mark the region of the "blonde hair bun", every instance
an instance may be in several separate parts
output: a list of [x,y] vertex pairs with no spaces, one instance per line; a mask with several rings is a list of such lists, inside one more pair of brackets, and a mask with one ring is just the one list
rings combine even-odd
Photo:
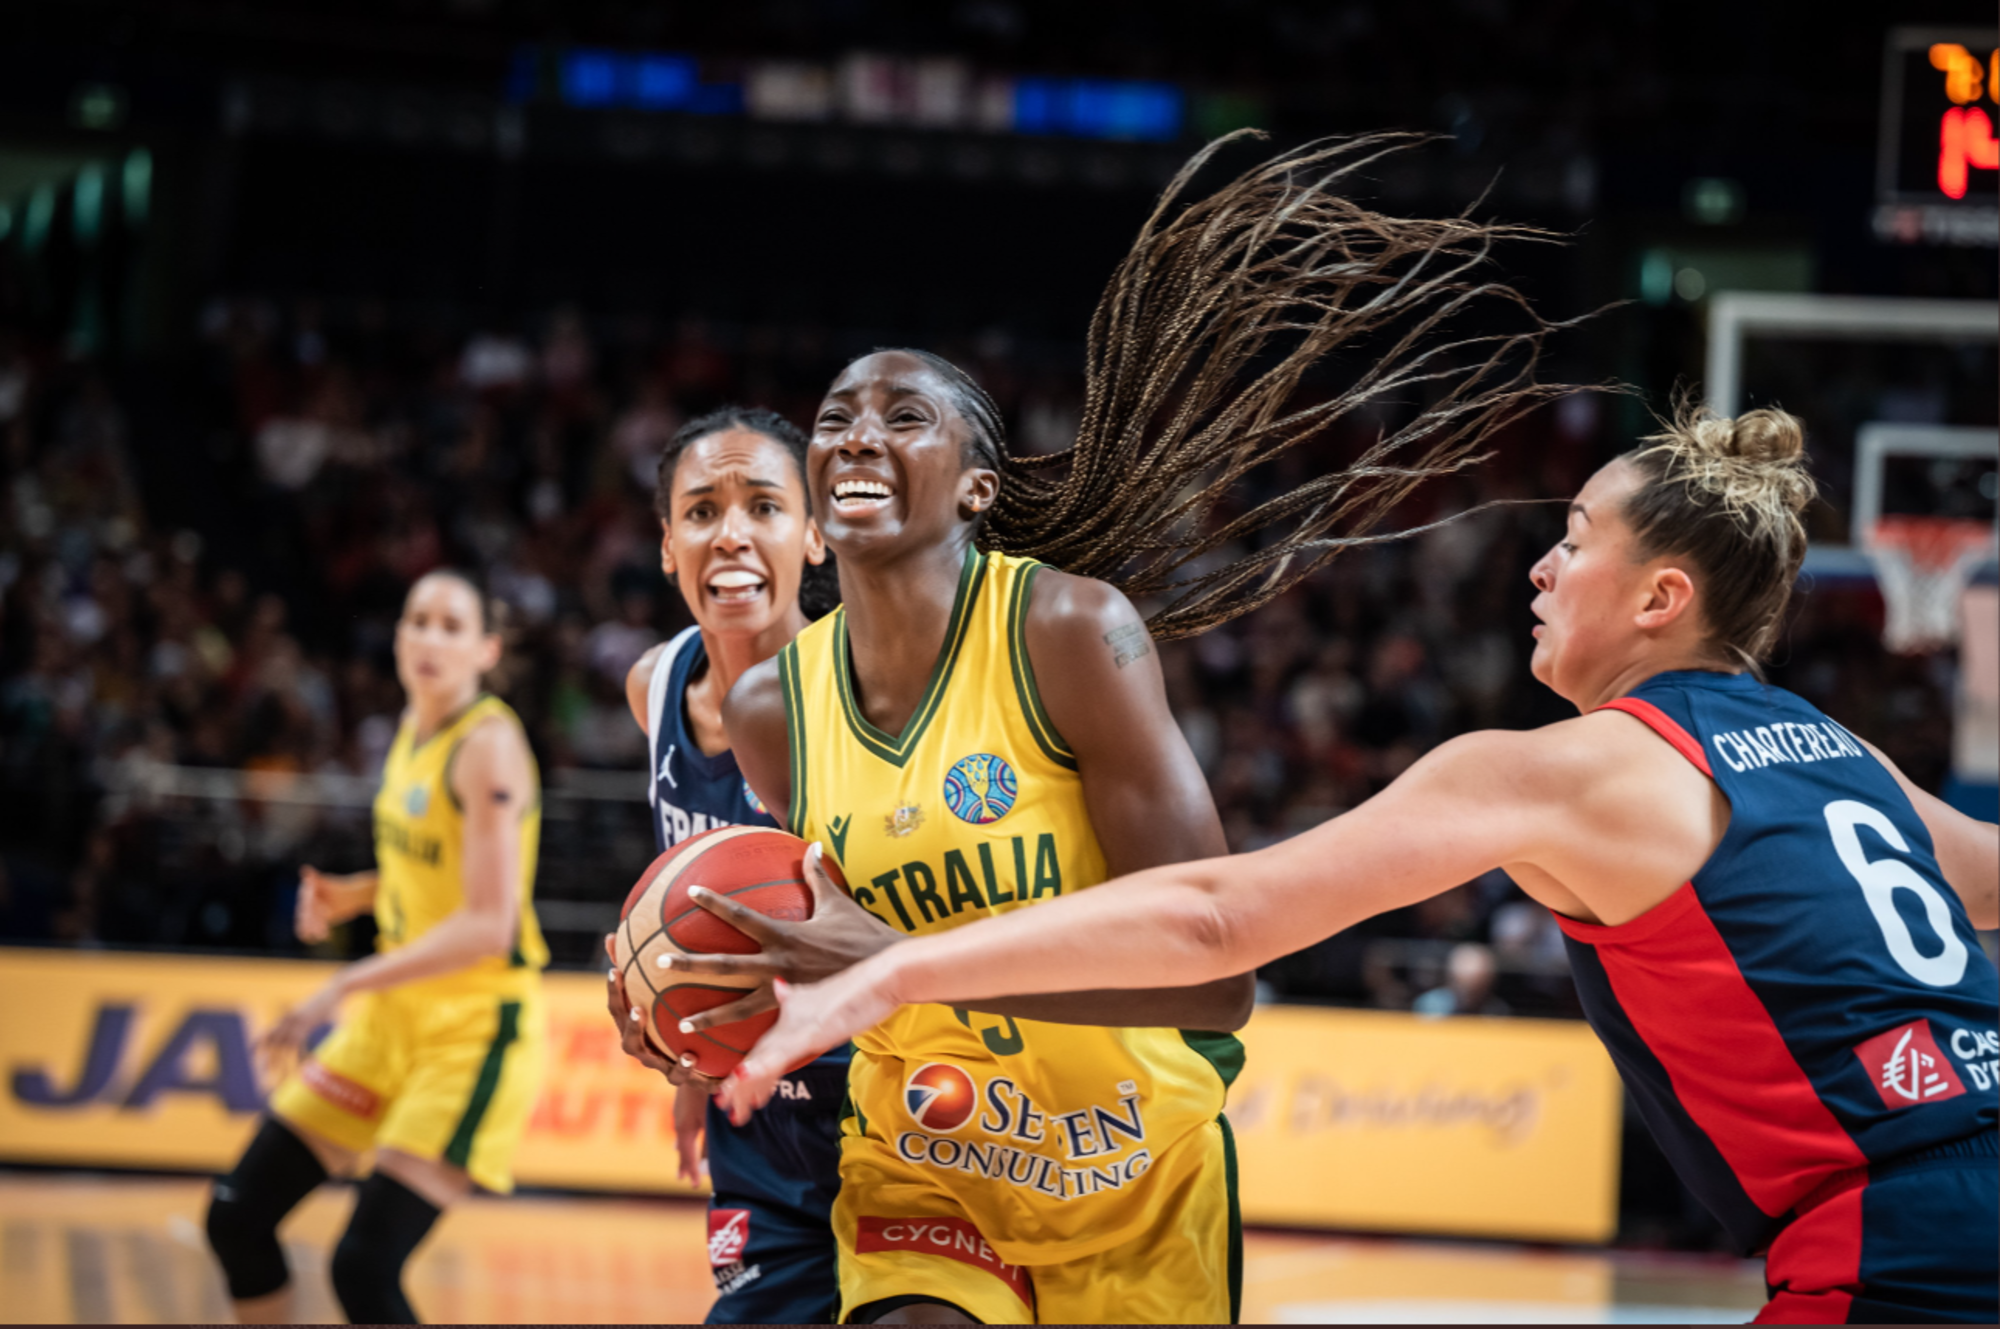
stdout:
[[1625,514],[1635,533],[1641,559],[1668,553],[1687,555],[1700,570],[1705,618],[1724,654],[1754,664],[1767,654],[1782,624],[1783,611],[1804,556],[1808,538],[1802,516],[1818,493],[1807,466],[1803,425],[1797,417],[1777,408],[1759,408],[1735,418],[1722,417],[1684,395],[1676,401],[1674,417],[1622,458],[1640,471],[1641,485],[1627,500]]
[[1676,403],[1673,420],[1659,433],[1642,439],[1643,451],[1666,453],[1667,471],[1708,500],[1751,525],[1766,525],[1779,513],[1801,514],[1818,494],[1806,464],[1804,424],[1799,418],[1779,408],[1758,408],[1731,419],[1684,397]]
[[1797,417],[1780,409],[1760,408],[1740,415],[1733,421],[1717,420],[1718,424],[1730,426],[1727,450],[1733,455],[1749,462],[1779,464],[1798,461],[1805,453],[1804,425]]

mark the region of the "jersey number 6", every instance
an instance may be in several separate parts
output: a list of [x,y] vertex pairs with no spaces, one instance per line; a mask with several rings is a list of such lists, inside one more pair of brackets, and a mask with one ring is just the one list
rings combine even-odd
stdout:
[[[1906,862],[1896,858],[1867,859],[1857,829],[1865,825],[1897,852],[1909,853],[1908,842],[1888,817],[1876,808],[1854,800],[1837,800],[1826,805],[1823,812],[1835,848],[1842,862],[1860,886],[1867,903],[1884,936],[1889,953],[1909,975],[1928,986],[1943,988],[1956,984],[1964,974],[1969,952],[1954,928],[1949,907],[1939,891]],[[1907,922],[1898,910],[1894,897],[1897,890],[1910,890],[1921,903],[1930,927],[1944,942],[1939,954],[1925,957],[1918,949]]]

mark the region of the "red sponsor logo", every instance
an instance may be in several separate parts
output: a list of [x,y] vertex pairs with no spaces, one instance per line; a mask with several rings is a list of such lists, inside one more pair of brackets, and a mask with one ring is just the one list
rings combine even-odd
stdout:
[[378,1115],[383,1104],[380,1095],[363,1085],[328,1068],[315,1060],[308,1059],[302,1067],[301,1076],[305,1083],[324,1099],[348,1113],[366,1119],[372,1119]]
[[1009,1286],[1026,1305],[1033,1306],[1032,1286],[1026,1269],[1004,1263],[971,1222],[961,1218],[893,1218],[864,1216],[859,1219],[856,1250],[860,1253],[902,1251],[945,1256],[990,1273]]
[[1853,1050],[1867,1070],[1886,1107],[1893,1109],[1952,1098],[1965,1092],[1964,1087],[1937,1046],[1927,1020],[1920,1018],[1863,1042]]
[[708,1248],[711,1265],[717,1269],[741,1263],[749,1237],[750,1210],[746,1209],[728,1209],[712,1208],[708,1214]]

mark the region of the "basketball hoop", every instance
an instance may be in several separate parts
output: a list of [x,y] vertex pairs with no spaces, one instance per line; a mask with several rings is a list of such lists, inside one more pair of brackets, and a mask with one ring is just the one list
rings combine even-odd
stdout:
[[1961,591],[1976,568],[1993,557],[1996,531],[1990,522],[1953,518],[1899,515],[1878,518],[1868,529],[1865,547],[1876,572],[1886,611],[1883,641],[1890,650],[1904,655],[1932,652],[1956,641],[1961,633],[1958,612]]

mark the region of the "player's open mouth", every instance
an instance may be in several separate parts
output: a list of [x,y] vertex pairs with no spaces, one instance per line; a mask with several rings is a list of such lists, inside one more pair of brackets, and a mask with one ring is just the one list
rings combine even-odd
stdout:
[[746,570],[726,570],[715,574],[708,580],[707,587],[711,599],[723,603],[736,603],[753,601],[763,593],[767,581],[757,574]]
[[876,511],[887,506],[894,493],[889,485],[881,481],[864,479],[847,479],[836,482],[833,488],[833,505],[842,515],[859,515]]

